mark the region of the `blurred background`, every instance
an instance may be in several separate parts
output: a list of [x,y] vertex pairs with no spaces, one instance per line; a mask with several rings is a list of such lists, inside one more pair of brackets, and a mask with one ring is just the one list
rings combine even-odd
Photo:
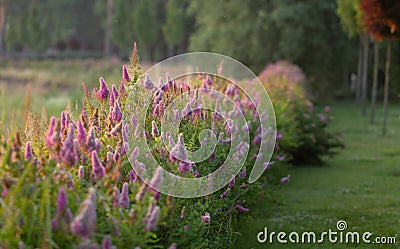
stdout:
[[[143,69],[159,61],[177,54],[193,51],[208,51],[221,53],[232,57],[242,62],[258,74],[269,64],[281,60],[287,60],[299,66],[305,73],[307,90],[314,101],[346,100],[361,99],[366,102],[372,93],[368,83],[362,98],[358,69],[362,60],[367,60],[367,83],[372,81],[372,45],[375,40],[353,26],[358,14],[352,3],[361,2],[350,0],[301,0],[255,0],[249,1],[235,0],[223,1],[201,0],[129,0],[0,0],[0,87],[6,93],[2,100],[8,112],[16,117],[24,117],[24,109],[40,113],[44,105],[47,114],[58,113],[67,106],[73,108],[80,104],[82,81],[92,88],[98,84],[98,77],[103,76],[108,83],[120,82],[121,64],[128,63],[134,40],[137,44]],[[397,101],[400,87],[400,43],[393,43],[392,48],[390,101]],[[386,42],[378,48],[382,50],[378,70],[378,99],[382,98],[383,89]],[[371,47],[366,53],[363,49]]]

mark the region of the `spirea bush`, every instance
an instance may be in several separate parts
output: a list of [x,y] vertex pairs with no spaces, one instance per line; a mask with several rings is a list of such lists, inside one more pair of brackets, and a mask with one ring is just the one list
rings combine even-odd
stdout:
[[333,119],[330,106],[321,107],[315,106],[311,100],[309,95],[306,91],[306,78],[301,68],[287,61],[277,61],[276,63],[270,64],[260,73],[259,78],[266,88],[274,105],[275,114],[277,119],[277,127],[278,131],[276,148],[276,152],[281,151],[281,154],[277,153],[276,159],[286,160],[293,164],[308,164],[306,163],[319,164],[323,163],[321,157],[325,155],[333,156],[339,148],[343,148],[344,144],[340,141],[339,134],[328,131],[327,127]]
[[[61,113],[60,117],[52,117],[48,120],[31,114],[24,131],[14,127],[2,131],[0,139],[1,184],[0,213],[0,248],[211,248],[229,248],[235,240],[239,214],[248,212],[250,207],[264,193],[263,183],[248,184],[247,179],[258,153],[262,132],[254,106],[236,86],[222,79],[201,74],[191,80],[190,86],[183,81],[172,80],[167,76],[157,91],[146,119],[146,124],[143,129],[139,129],[133,116],[129,125],[124,124],[123,115],[129,94],[141,83],[149,91],[155,91],[154,84],[148,77],[143,81],[138,80],[141,75],[137,54],[133,53],[130,69],[123,65],[121,84],[110,86],[101,76],[98,88],[89,91],[83,83],[82,109],[78,114],[68,110]],[[245,115],[247,121],[246,126],[235,128],[247,130],[250,134],[251,144],[242,144],[234,149],[239,152],[249,145],[249,153],[239,174],[231,179],[227,186],[211,195],[190,199],[176,198],[162,194],[148,186],[132,169],[131,162],[147,167],[136,159],[137,147],[130,153],[127,137],[145,135],[149,144],[153,149],[152,154],[164,168],[174,174],[193,178],[206,175],[219,167],[224,160],[230,147],[229,134],[233,132],[233,127],[214,112],[206,110],[192,110],[189,106],[176,115],[184,117],[179,128],[182,133],[175,142],[167,132],[161,133],[159,127],[161,116],[172,98],[190,89],[215,89],[230,97]],[[187,163],[179,160],[161,146],[161,142],[168,144],[174,152],[184,156],[189,151],[198,149],[204,141],[199,141],[199,133],[209,126],[218,134],[216,149],[208,159],[200,163]],[[150,182],[156,184],[161,181],[159,172],[155,172]],[[278,151],[275,157],[279,159],[273,167],[277,167],[285,153]],[[269,171],[273,162],[264,162],[265,171]],[[289,181],[288,177],[282,179],[281,184]],[[234,115],[239,109],[233,109],[230,115]]]

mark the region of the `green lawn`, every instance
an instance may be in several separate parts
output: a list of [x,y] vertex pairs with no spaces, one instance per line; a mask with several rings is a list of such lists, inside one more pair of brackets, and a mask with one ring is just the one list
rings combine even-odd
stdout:
[[[249,213],[248,217],[244,218],[240,226],[240,234],[234,248],[350,248],[354,247],[363,248],[400,248],[400,106],[390,106],[389,132],[386,137],[381,137],[381,122],[379,118],[376,125],[369,125],[369,118],[360,116],[359,108],[352,104],[338,104],[333,106],[333,115],[335,119],[330,129],[341,132],[347,148],[334,157],[325,159],[326,165],[322,166],[312,166],[292,167],[288,170],[293,177],[287,185],[280,186],[278,191],[273,191],[261,200]],[[267,243],[262,244],[257,241],[257,234],[267,226],[269,233],[273,231],[278,232],[283,231],[289,233],[293,231],[297,232],[308,231],[318,234],[329,229],[336,231],[336,223],[340,220],[347,221],[348,227],[345,231],[371,232],[376,236],[396,236],[398,245],[356,244],[325,243],[321,244],[279,244],[275,236],[275,243]],[[383,110],[378,109],[378,118]]]

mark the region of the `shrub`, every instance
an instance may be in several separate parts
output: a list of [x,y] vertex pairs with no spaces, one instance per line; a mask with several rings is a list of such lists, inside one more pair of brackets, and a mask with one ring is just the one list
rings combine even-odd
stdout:
[[[62,112],[60,118],[52,117],[49,121],[41,120],[34,115],[27,123],[25,131],[13,128],[0,138],[1,163],[0,234],[0,248],[100,248],[158,248],[205,248],[209,247],[226,248],[234,242],[238,214],[247,212],[263,191],[262,185],[258,183],[248,185],[247,178],[258,150],[258,142],[253,142],[245,164],[240,173],[224,188],[211,195],[192,199],[182,199],[164,195],[149,187],[133,171],[129,162],[129,158],[136,163],[142,163],[135,158],[135,148],[131,154],[125,138],[133,133],[134,119],[130,125],[122,123],[122,114],[127,103],[127,96],[141,83],[137,55],[133,53],[131,75],[123,66],[123,78],[120,85],[109,87],[103,78],[99,79],[100,86],[91,93],[83,83],[84,98],[81,113]],[[151,107],[144,129],[136,129],[137,135],[146,135],[148,144],[152,147],[156,158],[168,171],[187,177],[206,175],[217,167],[224,159],[230,143],[224,137],[219,141],[216,151],[209,160],[198,164],[183,165],[160,146],[161,141],[167,139],[165,134],[160,134],[157,129],[164,108],[172,97],[188,87],[182,82],[171,81],[167,77],[164,93]],[[183,121],[182,129],[186,129],[184,136],[180,138],[181,145],[189,150],[196,150],[201,145],[198,136],[203,129],[211,125],[215,131],[228,133],[227,123],[207,111],[188,111]],[[208,84],[221,91],[231,90],[232,99],[247,101],[242,93],[219,78],[212,80],[204,75],[205,78],[192,79],[193,85],[199,88]],[[260,133],[254,106],[238,102],[246,111],[246,119],[251,123],[250,136],[252,140]],[[158,182],[160,175],[155,173],[151,181]],[[153,83],[146,82],[149,89]]]
[[[317,164],[321,163],[321,156],[326,155],[333,155],[337,149],[344,146],[340,140],[338,134],[327,131],[327,127],[332,119],[330,115],[331,108],[327,106],[321,112],[314,105],[310,99],[310,95],[305,91],[306,87],[306,79],[304,74],[298,66],[286,61],[277,61],[276,63],[267,65],[265,69],[260,73],[259,78],[267,89],[274,107],[276,118],[277,116],[277,128],[279,132],[277,139],[276,151],[282,151],[284,158],[294,164],[304,164],[308,163]],[[282,155],[277,158],[283,159]]]

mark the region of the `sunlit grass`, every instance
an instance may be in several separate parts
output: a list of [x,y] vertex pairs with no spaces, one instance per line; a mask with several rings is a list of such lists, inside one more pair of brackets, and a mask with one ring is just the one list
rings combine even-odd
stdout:
[[[278,193],[272,193],[259,202],[251,211],[246,221],[242,223],[239,237],[235,248],[346,248],[350,247],[367,248],[393,248],[393,245],[339,244],[326,243],[322,244],[280,244],[276,241],[272,244],[261,244],[257,242],[257,234],[267,226],[270,232],[312,231],[318,233],[331,229],[335,230],[337,221],[344,220],[348,223],[348,231],[370,231],[376,236],[397,236],[398,248],[400,237],[399,225],[400,221],[400,209],[399,205],[400,187],[400,149],[399,145],[400,137],[400,106],[394,105],[390,107],[389,132],[386,137],[381,137],[381,120],[377,119],[377,125],[369,125],[368,117],[361,117],[359,109],[352,104],[338,104],[333,106],[335,120],[330,129],[341,132],[347,148],[334,158],[325,158],[326,166],[313,166],[293,167],[289,169],[293,179],[289,184],[282,186]],[[381,116],[381,108],[377,114]]]

